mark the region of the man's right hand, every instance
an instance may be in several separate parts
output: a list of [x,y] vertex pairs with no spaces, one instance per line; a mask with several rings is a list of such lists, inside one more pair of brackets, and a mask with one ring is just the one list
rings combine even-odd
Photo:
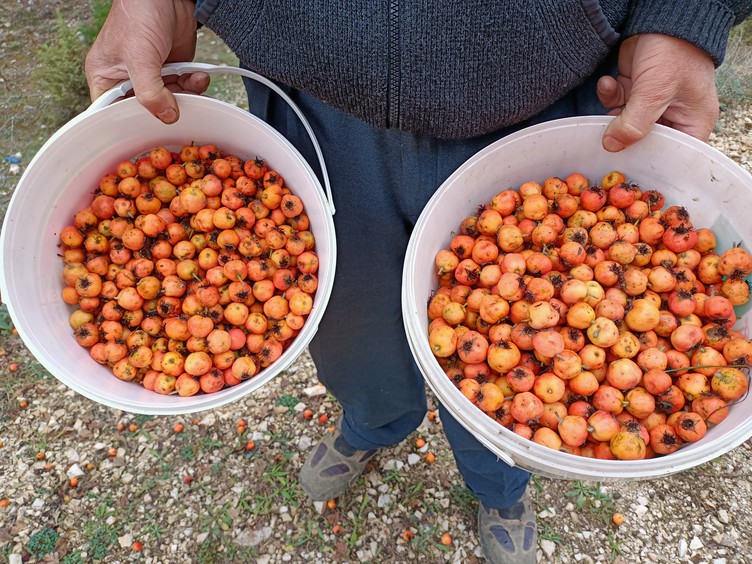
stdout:
[[186,75],[161,77],[163,63],[193,61],[196,44],[196,22],[193,15],[195,4],[192,0],[115,0],[103,27],[86,58],[85,71],[92,101],[123,80],[131,79],[135,96],[142,105],[164,123],[173,123],[179,118],[179,110],[173,92],[203,93],[209,85],[209,76],[203,72]]

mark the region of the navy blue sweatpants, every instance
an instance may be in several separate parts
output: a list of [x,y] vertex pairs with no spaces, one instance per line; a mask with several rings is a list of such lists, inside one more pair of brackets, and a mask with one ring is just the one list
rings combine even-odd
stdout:
[[[342,429],[345,438],[353,447],[364,450],[395,445],[416,429],[426,413],[425,383],[413,359],[405,336],[401,310],[401,286],[404,255],[412,229],[427,201],[446,178],[468,158],[492,142],[520,128],[555,118],[604,112],[595,95],[593,80],[538,116],[511,129],[473,139],[440,140],[391,129],[377,129],[310,96],[297,91],[288,91],[307,117],[323,150],[337,210],[334,219],[337,241],[337,268],[331,299],[310,349],[321,382],[340,401],[344,414]],[[441,410],[441,420],[458,467],[468,487],[486,507],[499,509],[511,506],[520,498],[527,484],[530,473],[500,461],[451,416],[448,410]],[[288,138],[318,173],[317,157],[299,120],[286,104],[264,87],[247,80],[251,112],[257,114]],[[458,226],[445,226],[450,231]]]

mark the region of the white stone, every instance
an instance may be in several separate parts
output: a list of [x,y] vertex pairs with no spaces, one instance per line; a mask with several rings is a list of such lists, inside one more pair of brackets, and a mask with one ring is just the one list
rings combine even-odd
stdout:
[[729,522],[729,517],[728,512],[724,509],[719,509],[718,512],[718,518],[720,522],[724,524],[728,524]]
[[23,564],[23,562],[21,554],[17,553],[12,553],[8,555],[8,564]]
[[683,558],[686,556],[687,552],[687,548],[688,548],[686,540],[682,538],[679,542],[678,547],[678,554],[679,558]]
[[643,516],[648,512],[648,508],[644,505],[639,505],[635,507],[634,512],[638,517],[642,517]]
[[256,546],[271,537],[273,530],[271,526],[266,526],[253,530],[249,530],[243,531],[238,535],[235,538],[234,542],[239,545],[244,546]]
[[65,454],[67,458],[68,462],[75,463],[79,462],[80,460],[80,456],[77,451],[71,448],[70,448],[66,450]]
[[644,496],[638,496],[637,499],[638,504],[647,506],[648,505],[650,501],[649,498],[648,498]]
[[322,501],[313,501],[313,504],[316,511],[320,514],[323,512],[324,502]]
[[283,505],[279,507],[279,514],[286,513],[290,510],[289,509],[287,506]]
[[129,473],[125,473],[121,478],[121,480],[123,484],[127,484],[131,483],[134,477],[133,475]]
[[541,549],[548,558],[551,558],[554,553],[556,549],[556,545],[553,541],[546,539],[542,539],[539,543]]
[[196,543],[200,545],[208,538],[209,534],[208,532],[201,532],[196,538]]
[[33,510],[34,509],[41,509],[44,505],[45,503],[43,499],[39,498],[35,499],[31,506]]
[[382,468],[386,471],[394,470],[399,472],[404,466],[404,462],[394,459],[390,459],[383,463]]
[[715,558],[717,559],[713,559],[712,564],[725,564],[727,563],[727,559],[725,558]]
[[200,420],[200,425],[205,426],[212,426],[216,422],[216,418],[215,413],[211,412],[206,415]]
[[303,402],[299,402],[293,408],[296,413],[300,413],[305,410],[306,406],[307,405]]
[[83,471],[77,464],[73,464],[67,471],[66,473],[68,478],[79,477],[85,474],[84,473]]
[[132,535],[130,534],[125,534],[125,535],[118,537],[118,542],[120,547],[123,548],[129,548],[132,544]]
[[691,541],[688,547],[692,550],[698,550],[704,547],[704,545],[700,539],[696,536],[694,536]]
[[410,453],[407,458],[407,461],[409,465],[413,465],[418,464],[421,460],[421,458],[419,454],[414,453]]
[[382,508],[386,507],[387,506],[391,503],[391,495],[389,494],[381,494],[378,499],[377,502],[377,507]]
[[271,555],[262,555],[257,558],[256,561],[257,564],[269,564],[269,563],[271,559]]
[[313,397],[323,395],[327,393],[325,386],[321,385],[322,384],[319,384],[303,389],[303,393],[308,397]]

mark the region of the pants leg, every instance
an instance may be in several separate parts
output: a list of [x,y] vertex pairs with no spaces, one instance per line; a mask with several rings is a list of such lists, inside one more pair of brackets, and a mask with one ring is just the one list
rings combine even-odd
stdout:
[[[488,144],[518,129],[540,122],[572,115],[603,112],[596,98],[593,80],[534,118],[502,132],[468,140],[437,140],[395,130],[378,130],[299,91],[289,92],[309,120],[324,153],[337,209],[334,219],[338,249],[337,274],[327,311],[309,348],[321,381],[343,406],[343,435],[356,449],[367,450],[397,444],[418,426],[426,411],[425,385],[407,344],[401,313],[401,280],[404,255],[411,232],[426,202],[440,185],[462,163]],[[460,471],[471,490],[489,508],[504,508],[512,505],[521,497],[530,476],[526,471],[510,467],[488,450],[444,410],[441,418]],[[251,111],[267,121],[293,142],[318,173],[317,159],[307,136],[296,115],[265,88],[247,81]]]

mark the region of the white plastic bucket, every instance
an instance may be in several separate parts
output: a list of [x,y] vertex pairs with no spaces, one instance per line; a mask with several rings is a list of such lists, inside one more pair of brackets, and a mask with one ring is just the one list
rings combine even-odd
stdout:
[[[483,444],[505,462],[553,478],[602,480],[643,479],[675,473],[698,465],[726,453],[752,436],[752,394],[732,407],[729,416],[719,425],[709,430],[705,438],[668,456],[636,461],[612,461],[587,458],[556,451],[522,438],[487,416],[460,393],[440,367],[428,346],[426,304],[438,285],[433,261],[436,253],[447,246],[462,220],[502,189],[515,188],[527,180],[542,181],[551,176],[563,177],[578,171],[595,182],[611,171],[620,170],[644,189],[656,188],[665,194],[667,205],[680,204],[688,209],[696,227],[712,227],[718,239],[718,248],[726,249],[741,241],[752,244],[752,177],[732,160],[708,145],[667,127],[658,126],[638,144],[620,153],[609,153],[601,147],[601,137],[611,117],[592,116],[557,120],[527,128],[498,141],[471,157],[442,184],[423,210],[411,237],[404,264],[402,301],[406,332],[415,358],[428,384],[445,408]],[[736,310],[741,318],[735,327],[748,335],[752,319],[749,304]]]
[[[331,204],[313,170],[289,141],[262,120],[228,103],[208,97],[184,94],[177,94],[181,117],[176,124],[166,125],[158,121],[132,97],[107,105],[128,91],[129,83],[122,83],[56,132],[32,159],[16,187],[5,217],[0,244],[0,289],[17,331],[32,354],[50,373],[77,392],[99,403],[129,412],[160,415],[198,412],[232,402],[259,388],[288,367],[303,353],[315,334],[331,294],[336,262],[336,244]],[[75,341],[68,320],[72,309],[62,301],[62,262],[58,254],[59,231],[72,222],[75,212],[89,205],[100,178],[119,163],[160,144],[174,150],[190,143],[216,145],[222,152],[246,159],[260,157],[281,173],[287,185],[303,200],[315,238],[319,261],[318,284],[313,307],[303,328],[278,360],[251,379],[218,392],[185,397],[158,394],[133,383],[118,380],[107,367],[98,364]],[[241,69],[198,64],[166,66],[164,73],[202,72],[253,75]]]

